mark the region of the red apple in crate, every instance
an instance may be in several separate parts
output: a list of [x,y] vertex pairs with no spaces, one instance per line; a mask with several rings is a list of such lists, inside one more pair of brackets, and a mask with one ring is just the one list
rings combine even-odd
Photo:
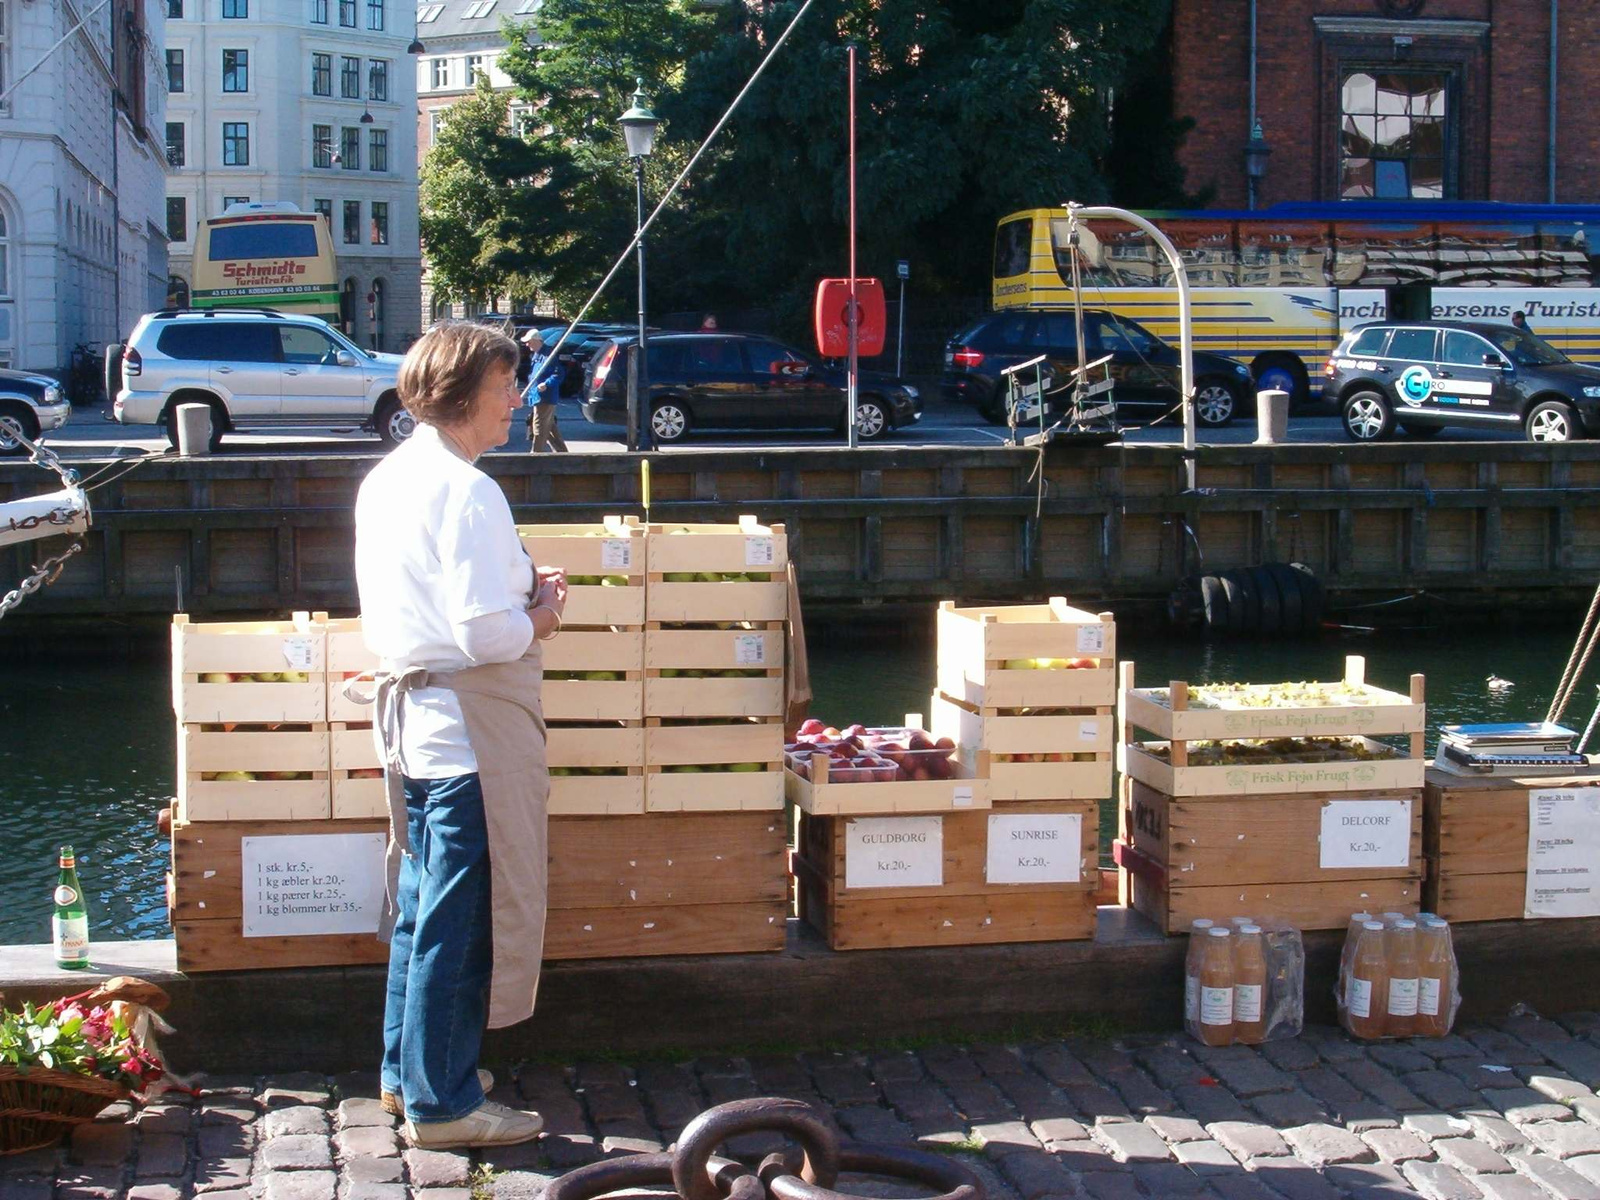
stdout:
[[821,735],[827,728],[823,722],[814,718],[810,718],[801,723],[797,730],[798,736]]
[[1069,660],[1066,665],[1070,669],[1096,669],[1099,665],[1099,660],[1092,658],[1080,657]]
[[858,723],[846,727],[843,732],[846,737],[858,737],[866,732],[866,727]]
[[949,751],[954,751],[956,748],[954,741],[950,737],[946,736],[937,739],[934,744],[937,749]]
[[843,735],[840,730],[831,726],[827,726],[823,731],[823,735],[826,739],[836,741],[842,739]]

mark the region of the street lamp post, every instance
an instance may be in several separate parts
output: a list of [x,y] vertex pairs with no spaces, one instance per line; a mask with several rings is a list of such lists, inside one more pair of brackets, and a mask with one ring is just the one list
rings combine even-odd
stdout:
[[1253,210],[1257,206],[1261,182],[1266,173],[1268,158],[1272,152],[1265,139],[1262,124],[1258,120],[1254,125],[1244,151],[1246,162],[1248,189],[1248,207]]
[[649,424],[649,383],[646,314],[646,269],[644,237],[644,161],[652,152],[659,119],[648,106],[648,100],[639,77],[632,99],[632,105],[619,119],[622,126],[628,154],[633,163],[636,183],[636,226],[638,277],[638,348],[636,382],[629,394],[628,434],[630,451],[651,448],[652,439]]

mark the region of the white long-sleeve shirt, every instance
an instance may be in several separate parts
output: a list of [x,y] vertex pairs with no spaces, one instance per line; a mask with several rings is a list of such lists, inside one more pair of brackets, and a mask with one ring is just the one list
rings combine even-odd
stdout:
[[[364,479],[356,503],[356,574],[366,644],[390,672],[418,666],[439,672],[522,658],[535,631],[528,612],[536,573],[516,534],[509,505],[496,482],[459,455],[431,425],[419,424],[413,436],[383,459]],[[404,773],[410,778],[446,778],[478,770],[456,694],[448,688],[422,688],[405,693],[401,753]]]

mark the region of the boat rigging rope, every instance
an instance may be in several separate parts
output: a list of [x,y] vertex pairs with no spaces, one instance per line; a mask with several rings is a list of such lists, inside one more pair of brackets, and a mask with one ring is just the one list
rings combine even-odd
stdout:
[[1600,640],[1600,630],[1597,626],[1597,618],[1600,614],[1600,587],[1596,588],[1582,628],[1559,682],[1545,719],[1552,723],[1560,720],[1570,702],[1572,693],[1583,674]]

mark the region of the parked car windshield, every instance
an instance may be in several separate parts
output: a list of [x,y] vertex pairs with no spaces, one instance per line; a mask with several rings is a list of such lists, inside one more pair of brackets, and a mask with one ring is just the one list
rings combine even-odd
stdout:
[[1514,362],[1524,365],[1552,365],[1571,362],[1566,356],[1535,335],[1509,326],[1495,332],[1491,339],[1498,348],[1512,358]]
[[1162,349],[1163,343],[1135,322],[1106,312],[1100,318],[1100,337],[1103,351],[1131,350],[1143,356]]

